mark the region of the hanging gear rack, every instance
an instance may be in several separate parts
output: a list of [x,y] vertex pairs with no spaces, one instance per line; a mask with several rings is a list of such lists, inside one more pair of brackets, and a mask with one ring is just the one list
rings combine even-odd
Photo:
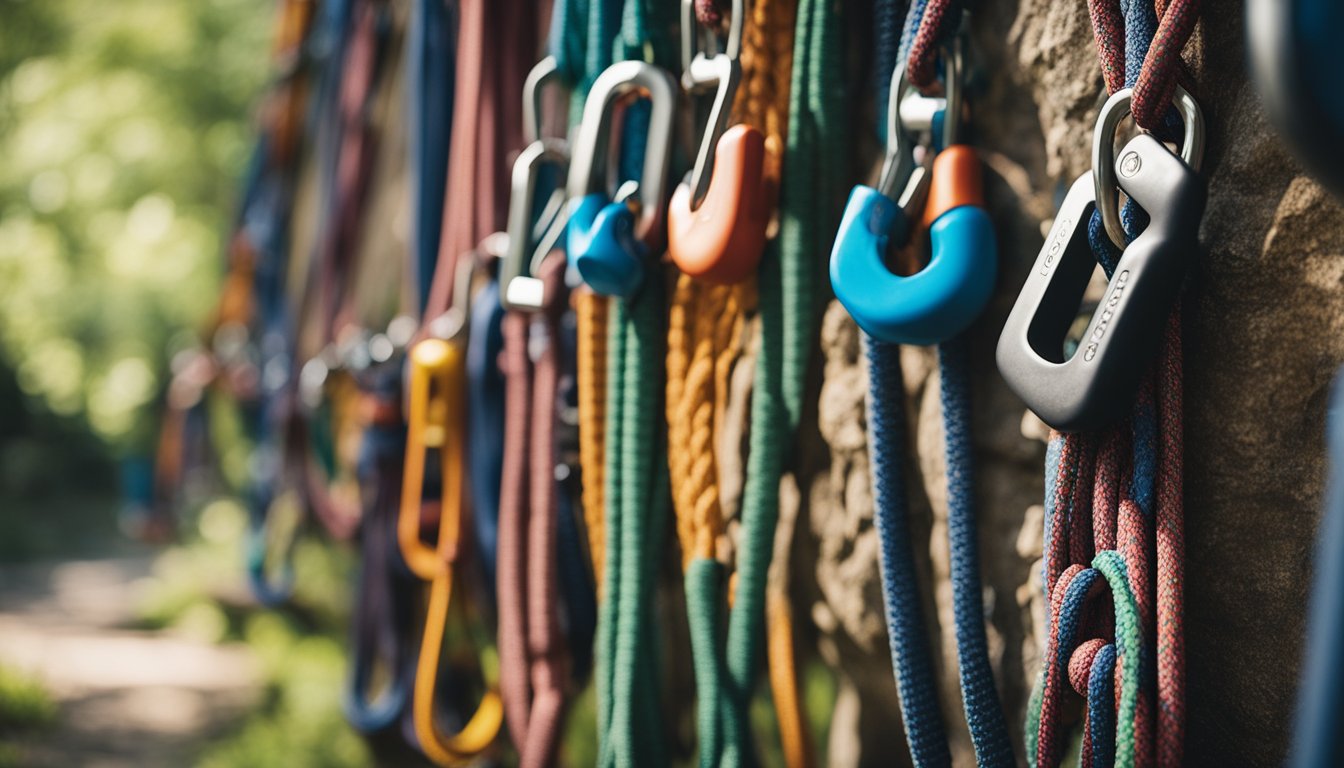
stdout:
[[[1014,640],[1015,625],[991,635],[980,573],[971,396],[982,380],[967,337],[980,333],[999,278],[998,247],[970,134],[968,13],[958,0],[875,1],[871,20],[826,0],[559,0],[536,5],[514,0],[285,0],[275,50],[286,72],[272,88],[245,189],[209,350],[180,357],[164,420],[148,535],[171,528],[165,513],[192,465],[206,397],[234,396],[258,444],[249,472],[248,574],[259,603],[281,603],[294,587],[292,548],[311,522],[359,548],[346,712],[353,727],[380,740],[397,730],[435,764],[562,762],[568,715],[595,664],[597,763],[663,766],[696,749],[701,766],[769,763],[776,745],[761,740],[759,676],[766,669],[785,764],[815,764],[801,637],[812,638],[789,594],[795,531],[780,484],[796,478],[803,512],[813,488],[805,441],[827,253],[831,288],[861,330],[868,370],[867,435],[886,623],[903,722],[914,765],[948,765],[964,751],[946,649],[932,642],[911,531],[902,345],[936,346],[947,504],[947,596],[962,710],[977,764],[1059,763],[1079,727],[1082,764],[1178,765],[1186,758],[1183,612],[1181,287],[1199,246],[1204,118],[1179,58],[1201,11],[1197,0],[1088,0],[1107,98],[1098,115],[1091,171],[1073,184],[1007,321],[996,354],[1004,380],[1048,426],[1043,574],[1048,629],[1020,743],[1007,725],[1018,681],[996,682],[991,638]],[[887,151],[876,185],[854,187],[852,125],[874,103]],[[675,680],[682,592],[660,566],[679,541],[696,710],[691,724],[689,686]],[[1080,341],[1078,299],[1099,263],[1109,283]],[[876,91],[855,100],[851,67],[867,60],[872,41]],[[1271,74],[1300,87],[1303,60],[1277,51]],[[567,101],[571,135],[559,138],[560,114],[541,116]],[[409,163],[395,163],[389,137],[408,143]],[[1139,134],[1116,146],[1131,113]]]

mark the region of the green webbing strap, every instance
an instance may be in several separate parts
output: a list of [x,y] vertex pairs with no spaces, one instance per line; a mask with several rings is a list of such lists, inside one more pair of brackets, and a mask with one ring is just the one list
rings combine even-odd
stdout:
[[[599,616],[599,673],[598,678],[599,762],[601,766],[662,766],[668,763],[663,743],[663,722],[660,715],[659,642],[654,608],[657,570],[670,510],[669,478],[661,424],[666,309],[664,276],[660,265],[652,264],[638,295],[627,301],[612,299],[608,347],[606,478],[606,551],[604,597]],[[619,57],[645,59],[659,51],[650,40],[650,0],[625,0],[621,28],[612,49]],[[643,155],[628,145],[621,157],[632,167],[621,169],[628,179],[643,162]],[[611,30],[610,18],[591,18],[590,30]],[[610,5],[596,0],[598,17],[610,12]],[[596,46],[590,41],[590,62]]]
[[826,258],[843,206],[848,165],[848,114],[844,73],[843,28],[832,0],[801,0],[798,10],[780,212],[781,231],[761,262],[758,284],[762,340],[754,385],[747,478],[742,507],[743,541],[739,542],[734,603],[729,620],[727,670],[731,696],[723,710],[724,752],[720,765],[737,766],[756,762],[749,726],[749,710],[762,654],[767,576],[778,515],[779,485],[787,452],[799,424],[810,354],[815,344],[816,323]]
[[609,353],[607,473],[607,531],[606,590],[599,629],[602,654],[607,659],[600,689],[600,765],[645,766],[667,764],[659,707],[658,646],[654,608],[655,581],[670,505],[668,472],[657,417],[661,412],[664,296],[661,270],[650,270],[640,295],[628,302],[613,299]]
[[684,578],[697,696],[700,703],[698,710],[698,731],[700,762],[701,768],[713,768],[722,757],[725,745],[723,723],[736,712],[725,697],[724,679],[727,675],[720,647],[722,633],[721,610],[724,599],[724,567],[718,560],[697,557],[688,564]]

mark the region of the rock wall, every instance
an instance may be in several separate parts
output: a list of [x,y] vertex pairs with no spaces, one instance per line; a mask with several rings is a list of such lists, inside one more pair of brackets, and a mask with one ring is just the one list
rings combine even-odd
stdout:
[[[1344,355],[1344,210],[1303,173],[1268,125],[1248,82],[1240,4],[1205,3],[1206,11],[1185,54],[1191,90],[1203,108],[1209,134],[1204,166],[1211,194],[1200,237],[1203,245],[1186,294],[1186,630],[1189,763],[1216,765],[1281,763],[1286,750],[1302,642],[1312,547],[1324,472],[1322,431],[1328,386]],[[1000,279],[991,307],[970,332],[974,378],[974,436],[982,569],[999,690],[1021,751],[1021,722],[1039,660],[1044,619],[1040,580],[1044,428],[1007,389],[993,364],[996,338],[1063,192],[1089,166],[1092,126],[1104,95],[1085,2],[982,3],[972,34],[985,88],[976,95],[973,124],[987,168],[986,190],[1001,249]],[[853,765],[904,753],[883,617],[862,402],[867,385],[856,327],[834,302],[823,320],[816,386],[816,435],[806,435],[798,464],[800,516],[794,559],[793,595],[821,657],[841,669],[841,688],[830,739],[830,764]],[[903,352],[911,429],[912,522],[927,579],[929,615],[944,655],[939,677],[958,764],[974,764],[958,698],[951,616],[936,358],[932,350],[909,348]]]

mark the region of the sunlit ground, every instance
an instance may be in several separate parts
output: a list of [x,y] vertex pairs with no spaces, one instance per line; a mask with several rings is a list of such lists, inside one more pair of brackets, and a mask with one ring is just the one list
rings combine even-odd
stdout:
[[[151,453],[170,351],[189,343],[213,304],[222,268],[222,244],[251,139],[250,108],[266,79],[274,4],[265,0],[123,0],[0,0],[0,766],[365,765],[371,761],[362,741],[342,723],[339,709],[348,554],[314,546],[300,550],[300,567],[318,589],[302,591],[293,610],[259,612],[242,589],[239,541],[244,512],[222,492],[197,498],[182,520],[182,544],[165,552],[134,544],[121,534],[123,475]],[[245,453],[246,445],[225,445],[223,457]]]

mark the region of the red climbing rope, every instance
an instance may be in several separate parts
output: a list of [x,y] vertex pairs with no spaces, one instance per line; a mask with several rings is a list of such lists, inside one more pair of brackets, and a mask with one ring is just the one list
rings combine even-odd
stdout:
[[[1070,689],[1087,700],[1088,712],[1084,720],[1083,765],[1108,764],[1174,766],[1182,764],[1184,736],[1182,362],[1179,306],[1169,317],[1159,356],[1141,386],[1129,418],[1097,433],[1053,434],[1048,454],[1045,592],[1050,599],[1050,634],[1028,734],[1029,750],[1038,766],[1058,765],[1064,741],[1060,721]],[[1102,74],[1110,93],[1133,84],[1132,116],[1142,129],[1159,128],[1167,115],[1181,65],[1180,53],[1198,16],[1198,0],[1157,0],[1151,7],[1121,6],[1119,0],[1089,0]],[[1125,647],[1110,603],[1119,606],[1115,580],[1104,590],[1093,569],[1113,550],[1125,567],[1121,590],[1127,587],[1142,648],[1138,678],[1128,677],[1115,657],[1138,650]],[[1110,247],[1097,221],[1094,246],[1101,256]],[[1138,691],[1131,711],[1119,707],[1122,691]],[[1132,238],[1142,226],[1139,216],[1130,216],[1125,224]],[[917,58],[912,50],[910,66],[914,83]]]
[[957,0],[927,0],[922,21],[910,48],[907,66],[907,80],[922,91],[935,84],[938,75],[936,67],[938,60],[939,46],[961,22],[962,3]]
[[[1200,9],[1199,0],[1155,0],[1154,9],[1158,19],[1158,25],[1143,62],[1142,70],[1133,87],[1132,113],[1137,124],[1147,130],[1154,130],[1159,126],[1172,98],[1182,67],[1180,54],[1193,31]],[[1125,25],[1119,0],[1088,0],[1104,80],[1109,93],[1125,88]]]

